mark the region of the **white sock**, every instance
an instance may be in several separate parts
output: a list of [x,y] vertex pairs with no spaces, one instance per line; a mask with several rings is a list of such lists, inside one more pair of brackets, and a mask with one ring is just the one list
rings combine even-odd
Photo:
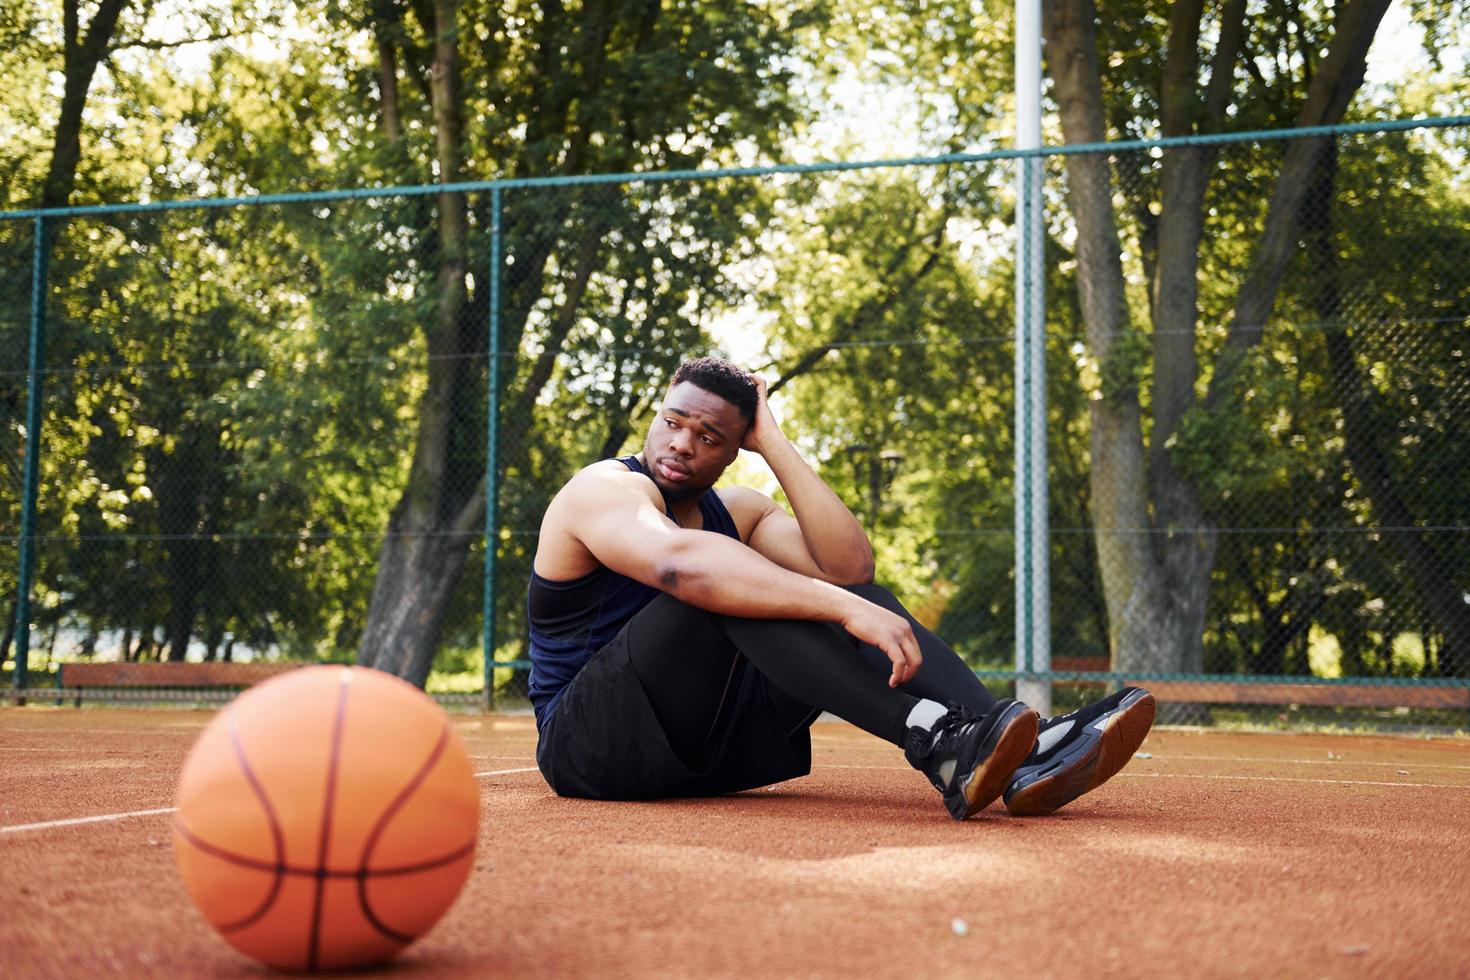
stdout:
[[916,727],[929,731],[946,714],[948,709],[940,703],[929,699],[919,699],[907,716],[906,727],[911,728]]

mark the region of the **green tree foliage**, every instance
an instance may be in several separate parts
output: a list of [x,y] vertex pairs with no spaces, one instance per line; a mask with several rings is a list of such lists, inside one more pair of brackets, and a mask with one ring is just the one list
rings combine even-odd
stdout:
[[[452,608],[454,631],[477,631],[476,582],[455,588],[483,509],[489,197],[440,193],[373,208],[304,208],[274,214],[104,220],[71,240],[83,253],[53,281],[97,282],[98,290],[59,293],[56,358],[79,369],[49,393],[48,429],[77,431],[56,453],[45,535],[67,556],[101,523],[151,544],[130,584],[150,598],[127,613],[177,655],[200,629],[210,647],[221,632],[307,652],[360,642],[363,659],[421,681]],[[797,115],[784,54],[812,15],[799,9],[722,4],[502,4],[298,4],[275,16],[240,7],[226,26],[246,41],[216,47],[207,74],[173,78],[164,48],[131,76],[115,71],[105,101],[112,115],[88,157],[99,172],[164,198],[199,190],[237,194],[378,183],[428,183],[514,175],[657,169],[771,156]],[[659,385],[724,289],[720,272],[760,227],[761,189],[729,182],[656,191],[604,189],[574,199],[505,201],[503,349],[506,512],[535,512],[549,482],[566,476],[627,428],[631,383]],[[87,604],[103,610],[107,581],[83,583],[86,558],[44,583],[54,617]],[[360,576],[374,564],[358,543],[365,515],[377,515],[379,599],[367,605]],[[225,590],[210,569],[271,586]],[[116,382],[88,394],[92,356]],[[214,540],[229,525],[251,542],[231,551]]]
[[[789,222],[766,247],[772,267],[760,305],[776,313],[767,352],[778,392],[789,381],[789,410],[801,442],[822,464],[822,472],[872,531],[880,579],[894,588],[977,666],[1006,667],[1012,657],[1014,630],[1012,443],[1014,346],[1013,265],[1005,222],[1010,166],[852,175],[784,188],[782,199]],[[1073,533],[1058,536],[1052,555],[1057,592],[1069,598],[1069,615],[1058,618],[1058,641],[1069,649],[1096,649],[1107,640],[1094,555],[1088,549],[1085,467],[1085,407],[1077,380],[1078,360],[1058,330],[1048,348],[1054,460],[1051,521]],[[1065,300],[1055,307],[1058,323],[1075,322],[1076,310]]]
[[[362,283],[341,278],[350,216],[290,215],[264,209],[215,210],[74,220],[58,243],[57,282],[88,282],[88,289],[57,288],[50,329],[53,361],[72,366],[47,378],[48,484],[47,534],[53,617],[84,611],[89,627],[157,639],[172,659],[182,658],[193,636],[216,652],[227,636],[311,656],[324,651],[359,619],[373,536],[401,475],[406,440],[393,437],[412,405],[408,390],[361,371],[415,360],[392,321],[401,311],[376,309]],[[294,252],[293,264],[271,260],[284,245]]]
[[[482,10],[440,3],[433,8],[384,5],[370,11],[379,53],[381,128],[388,140],[413,142],[398,110],[413,89],[426,90],[438,180],[473,176],[634,171],[769,152],[795,115],[785,89],[783,61],[796,26],[786,14],[740,4],[611,4],[585,8],[555,4]],[[547,434],[566,423],[558,417],[536,426],[537,406],[558,384],[576,388],[576,373],[589,368],[590,351],[563,356],[585,319],[606,312],[589,305],[611,294],[598,283],[613,256],[624,284],[663,283],[688,298],[672,317],[694,330],[692,315],[717,280],[721,259],[757,199],[749,185],[710,188],[685,183],[651,198],[606,187],[570,197],[545,210],[507,211],[504,244],[507,263],[499,349],[524,353],[508,366],[503,421]],[[469,232],[489,225],[483,199],[473,208],[451,193],[437,197],[438,267],[435,325],[426,332],[431,358],[408,485],[389,523],[358,659],[421,682],[444,629],[463,568],[471,529],[479,526],[486,502],[482,458],[464,436],[471,431],[485,367],[455,358],[485,347],[485,293],[465,289],[465,258],[473,252]],[[503,467],[511,514],[530,472],[537,439],[509,439]],[[688,236],[661,256],[646,228]],[[618,354],[592,372],[618,374]],[[664,348],[664,364],[676,358],[675,348]],[[398,89],[399,65],[410,86]],[[646,298],[628,308],[641,316]]]
[[[1464,326],[1463,273],[1434,264],[1458,262],[1462,180],[1433,161],[1456,158],[1453,134],[1364,138],[1344,145],[1338,184],[1328,195],[1302,199],[1315,181],[1301,143],[1069,159],[1071,197],[1052,230],[1079,262],[1063,293],[1087,295],[1087,368],[1076,376],[1093,400],[1091,417],[1074,418],[1090,445],[1091,508],[1103,529],[1094,531],[1110,602],[1111,645],[1123,665],[1198,668],[1306,672],[1309,627],[1353,618],[1352,632],[1384,647],[1414,619],[1429,651],[1424,669],[1434,670],[1438,648],[1463,632],[1465,570],[1445,553],[1446,533],[1386,532],[1380,545],[1370,526],[1463,528],[1463,521],[1429,522],[1453,498],[1412,474],[1429,464],[1411,430],[1443,416],[1391,395],[1402,372],[1421,377],[1417,397],[1454,403],[1462,363],[1450,338]],[[1065,137],[1073,141],[1268,128],[1348,117],[1361,77],[1361,59],[1383,5],[1308,6],[1246,16],[1245,4],[1131,4],[1096,12],[1090,4],[1047,4],[1048,54]],[[1355,112],[1372,117],[1463,107],[1464,80],[1429,83],[1410,76],[1395,91],[1373,90]],[[1343,439],[1355,400],[1383,455],[1376,497],[1424,501],[1424,517],[1400,507],[1395,521],[1370,504],[1369,446],[1354,454]],[[993,62],[950,65],[942,60],[912,77],[940,121],[960,119],[931,78],[955,71],[983,80]],[[890,28],[888,36],[934,39],[943,51],[950,17],[929,3],[902,6],[913,20]],[[1415,8],[1435,45],[1463,35],[1463,9]],[[1323,304],[1323,283],[1331,278],[1352,285],[1355,298],[1373,281],[1397,302]],[[976,115],[942,145],[983,145],[996,135],[996,118]],[[1354,364],[1370,393],[1350,398],[1345,366]],[[1438,321],[1446,331],[1385,329],[1381,323]],[[1098,271],[1121,248],[1121,264],[1110,274]],[[1314,251],[1310,239],[1326,234],[1327,249]],[[1450,651],[1446,663],[1470,663],[1470,657]],[[1442,453],[1458,435],[1436,441]]]
[[[1465,189],[1453,169],[1459,133],[1364,138],[1344,143],[1341,178],[1327,199],[1277,207],[1276,225],[1300,210],[1297,251],[1282,267],[1267,331],[1238,363],[1226,359],[1226,323],[1264,295],[1257,250],[1272,227],[1270,189],[1287,161],[1289,144],[1156,154],[1119,154],[1110,161],[1126,277],[1118,293],[1135,326],[1101,331],[1108,344],[1080,343],[1081,320],[1055,315],[1077,300],[1075,214],[1054,199],[1049,328],[1055,648],[1059,654],[1115,652],[1124,607],[1102,608],[1103,562],[1119,572],[1116,543],[1147,528],[1202,528],[1210,561],[1192,573],[1162,557],[1171,546],[1191,550],[1188,533],[1156,541],[1171,590],[1194,579],[1191,622],[1169,647],[1191,669],[1307,672],[1309,635],[1314,624],[1342,637],[1346,670],[1388,669],[1392,658],[1347,652],[1365,645],[1385,650],[1402,631],[1422,633],[1427,654],[1419,669],[1436,673],[1470,658],[1442,648],[1456,632],[1469,575],[1454,557],[1455,496],[1420,474],[1456,463],[1463,439],[1434,403],[1456,404],[1464,365],[1457,346],[1465,315],[1461,205]],[[1140,3],[1110,8],[1095,26],[1102,138],[1289,126],[1315,83],[1343,65],[1319,62],[1348,14],[1313,6],[1242,21],[1243,4],[1196,8]],[[849,48],[870,59],[872,76],[916,89],[933,149],[986,146],[1009,129],[1005,91],[995,86],[997,55],[1009,64],[1005,5],[967,38],[956,27],[969,13],[943,4],[913,3],[876,19],[860,4],[841,22],[852,27]],[[1371,503],[1370,479],[1345,445],[1346,383],[1328,353],[1345,336],[1367,392],[1360,399],[1385,457],[1377,496],[1421,502],[1390,519]],[[1410,76],[1395,90],[1373,89],[1355,112],[1367,117],[1458,110],[1465,92],[1452,76],[1434,84]],[[1119,536],[1092,528],[1099,459],[1140,482]],[[955,433],[957,420],[900,412],[863,377],[860,398],[829,418],[874,412],[912,441],[930,426]],[[952,593],[944,627],[957,636],[960,612],[989,598],[1010,599],[1008,540],[983,575]],[[1095,438],[1097,396],[1139,405],[1137,458]],[[1178,175],[1199,177],[1201,231],[1193,247],[1160,219],[1163,212],[1184,210]],[[1323,309],[1321,284],[1332,277],[1353,285],[1354,297],[1381,289],[1371,308]],[[939,528],[923,508],[945,498],[888,491],[904,519]],[[854,357],[823,361],[821,405],[829,402]],[[1463,34],[1463,19],[1420,11],[1437,43]],[[1159,298],[1187,277],[1194,279],[1193,312],[1186,316]],[[1313,228],[1329,220],[1333,262],[1310,249]],[[1010,400],[1001,383],[969,389],[980,404]],[[1199,401],[1216,373],[1236,400]],[[971,499],[963,513],[1009,521]],[[1175,465],[1194,491],[1167,490]],[[1142,586],[1122,575],[1112,585],[1116,595]],[[1005,631],[1010,613],[991,608],[988,620]],[[1179,596],[1138,600],[1163,611]],[[1137,632],[1124,640],[1138,652],[1150,646]],[[992,449],[996,470],[1009,473],[1005,453]],[[1439,328],[1414,330],[1387,325],[1399,321]],[[953,58],[964,47],[990,57]],[[1112,558],[1080,543],[1105,543]],[[1311,183],[1299,163],[1292,181]],[[1421,451],[1433,430],[1435,455]]]
[[[51,273],[40,621],[141,656],[257,649],[359,658],[421,682],[438,648],[478,643],[482,583],[474,572],[484,516],[488,323],[498,317],[501,409],[499,636],[513,647],[522,633],[525,579],[546,499],[578,466],[638,443],[648,408],[681,356],[733,338],[772,382],[783,421],[873,531],[881,575],[977,665],[1004,666],[1013,644],[1011,164],[771,179],[513,188],[501,193],[501,307],[490,309],[491,197],[433,187],[458,180],[660,170],[785,159],[821,104],[821,84],[854,77],[914,91],[923,151],[990,147],[1010,135],[1010,8],[915,0],[894,4],[609,3],[316,0],[284,6],[123,4],[79,116],[72,203],[417,184],[430,193],[344,202],[70,218],[60,229]],[[1099,167],[1119,253],[1114,325],[1098,329],[1084,207],[1048,186],[1048,372],[1054,647],[1059,655],[1175,650],[1178,666],[1305,673],[1313,632],[1335,636],[1344,672],[1453,672],[1470,664],[1451,649],[1453,587],[1470,586],[1462,550],[1416,528],[1466,527],[1463,496],[1443,491],[1465,468],[1466,201],[1463,132],[1344,141],[1331,165],[1303,166],[1293,234],[1274,231],[1271,189],[1290,160],[1284,145],[1119,155]],[[1243,3],[1161,5],[1134,0],[1091,20],[1097,65],[1095,84],[1099,136],[1146,136],[1289,125],[1310,97],[1350,3],[1247,12]],[[52,189],[66,73],[85,47],[90,5],[67,40],[67,2],[8,7],[0,19],[0,201],[27,206]],[[17,513],[31,228],[0,221],[0,378],[6,461],[0,516],[9,530]],[[1393,115],[1463,103],[1463,83],[1408,81],[1338,114]],[[1132,583],[1173,625],[1124,633],[1119,552],[1137,543]],[[1255,281],[1270,236],[1290,245],[1270,290]],[[1240,331],[1242,296],[1270,294],[1262,332]],[[1384,653],[1403,632],[1424,637],[1422,664]],[[1444,46],[1459,22],[1423,7]]]

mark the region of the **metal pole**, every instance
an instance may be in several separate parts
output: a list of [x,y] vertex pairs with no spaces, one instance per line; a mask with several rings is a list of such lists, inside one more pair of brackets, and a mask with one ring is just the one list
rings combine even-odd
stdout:
[[495,605],[494,581],[498,538],[498,466],[499,372],[499,328],[502,206],[500,187],[491,189],[491,214],[489,272],[489,322],[487,338],[488,381],[487,406],[486,509],[484,540],[484,577],[482,623],[482,634],[485,710],[492,710],[494,697]]
[[[23,472],[22,506],[16,610],[14,687],[18,690],[28,687],[28,660],[31,623],[30,598],[35,561],[35,530],[38,487],[38,458],[41,447],[40,432],[41,427],[45,332],[44,327],[45,299],[49,247],[44,217],[37,215],[34,222],[32,293],[29,346],[26,448]],[[16,704],[25,704],[24,698],[16,697]]]
[[[1039,155],[1019,158],[1017,168],[1016,352],[1015,428],[1016,636],[1017,696],[1045,716],[1051,713],[1051,682],[1033,676],[1050,672],[1049,594],[1044,336],[1045,312],[1042,201],[1043,160]],[[1041,0],[1016,0],[1015,51],[1016,148],[1022,151],[1041,146]]]

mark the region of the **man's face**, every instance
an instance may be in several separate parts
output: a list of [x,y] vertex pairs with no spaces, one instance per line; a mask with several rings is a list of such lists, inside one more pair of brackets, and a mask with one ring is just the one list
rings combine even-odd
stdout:
[[672,502],[689,499],[709,490],[738,453],[747,426],[735,405],[687,381],[671,387],[652,422],[644,447],[644,455],[652,478],[667,501]]

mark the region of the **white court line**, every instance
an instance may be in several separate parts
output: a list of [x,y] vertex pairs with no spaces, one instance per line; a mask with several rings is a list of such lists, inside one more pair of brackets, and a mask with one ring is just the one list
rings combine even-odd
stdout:
[[47,752],[75,754],[77,750],[73,747],[22,747],[0,746],[0,751],[19,752]]
[[[79,751],[74,747],[34,747],[12,746],[0,746],[0,751],[11,752],[38,752],[63,753],[76,756]],[[101,749],[93,748],[88,750],[87,755],[99,755],[109,758],[118,754],[129,751],[127,747]],[[77,760],[85,763],[86,757],[82,756]]]
[[23,727],[0,728],[0,732],[18,734],[50,735],[59,734],[127,734],[131,735],[144,734],[150,735],[163,734],[196,735],[204,729],[202,725],[196,728],[179,728],[175,727],[153,728],[142,727],[131,729],[87,729],[59,728],[51,729],[40,727],[33,728]]
[[[1470,790],[1470,785],[1351,780],[1235,775],[1142,773],[1125,773],[1119,776],[1148,779],[1171,778],[1229,781],[1254,781],[1308,783],[1349,786],[1381,786],[1405,788],[1428,788]],[[134,817],[158,815],[176,812],[175,807],[91,816],[0,827],[0,834],[49,829],[70,826],[113,821]],[[533,766],[476,772],[476,778],[534,772],[538,769]],[[827,765],[819,768],[841,769],[906,771],[909,767],[889,766]]]
[[1305,783],[1350,786],[1378,786],[1406,788],[1432,788],[1470,791],[1470,785],[1399,782],[1340,779],[1313,779],[1307,778],[1239,775],[1152,773],[1136,773],[1122,772],[1119,776],[1144,779],[1171,778],[1231,781],[1259,781]]
[[[177,812],[175,807],[99,815],[0,827],[0,834],[49,829],[86,824],[115,821],[135,817],[159,815]],[[536,767],[526,767],[487,771],[474,773],[475,777],[487,777],[538,771]]]
[[133,817],[165,814],[176,812],[176,807],[165,808],[58,820],[0,827],[0,833],[13,833],[25,831],[38,830],[93,823],[113,821]]
[[1277,759],[1261,757],[1245,757],[1193,755],[1189,756],[1168,756],[1171,761],[1205,760],[1212,761],[1296,764],[1367,767],[1376,766],[1399,768],[1470,770],[1470,765],[1445,764],[1410,762],[1405,761],[1396,763],[1388,762],[1354,761],[1343,758],[1325,759]]
[[486,777],[511,774],[534,772],[538,771],[536,766],[521,768],[515,768],[478,772],[474,774],[477,777]]
[[[1173,762],[1185,762],[1193,760],[1250,763],[1295,764],[1333,766],[1402,768],[1413,769],[1437,769],[1470,771],[1470,764],[1429,763],[1403,760],[1395,762],[1353,760],[1345,758],[1319,759],[1254,757],[1205,755],[1164,755],[1155,753],[1153,757],[1156,761],[1166,759]],[[874,746],[871,750],[877,752],[885,752],[884,746]],[[827,766],[831,768],[844,768],[841,766]],[[851,768],[865,768],[859,766]]]
[[[1306,778],[1216,774],[1187,774],[1123,772],[1117,775],[1135,778],[1182,778],[1189,779],[1315,783],[1333,785],[1383,786],[1417,788],[1434,788],[1470,790],[1470,785],[1377,781],[1341,779],[1314,779]],[[819,769],[892,770],[907,771],[910,767],[819,764],[814,766],[814,770]]]

